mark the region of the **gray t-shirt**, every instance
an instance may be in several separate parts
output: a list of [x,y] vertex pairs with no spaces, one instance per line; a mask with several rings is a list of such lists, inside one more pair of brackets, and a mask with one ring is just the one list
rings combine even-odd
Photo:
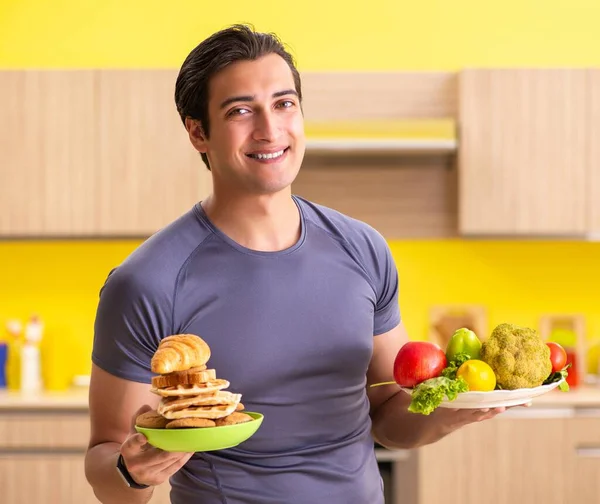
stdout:
[[177,333],[199,334],[210,345],[212,355],[207,366],[230,383],[229,391],[241,394],[245,409],[265,414],[261,428],[252,438],[235,448],[216,452],[197,453],[171,479],[173,504],[313,504],[323,502],[345,504],[383,504],[383,490],[375,457],[366,389],[366,374],[373,348],[373,337],[392,329],[400,323],[397,270],[385,239],[368,225],[294,195],[301,217],[301,237],[295,245],[280,252],[258,252],[239,246],[211,224],[200,204],[146,241],[110,274],[101,292],[96,321],[92,360],[97,366],[118,377],[144,383],[151,382],[150,361],[162,338]]

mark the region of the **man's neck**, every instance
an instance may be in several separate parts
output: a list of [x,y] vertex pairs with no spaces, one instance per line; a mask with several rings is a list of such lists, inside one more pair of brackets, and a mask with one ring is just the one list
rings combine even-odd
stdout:
[[275,251],[284,250],[294,245],[299,240],[301,229],[299,211],[288,190],[271,195],[233,196],[229,197],[213,193],[202,202],[202,206],[209,219],[218,229],[234,241],[247,248],[259,251]]

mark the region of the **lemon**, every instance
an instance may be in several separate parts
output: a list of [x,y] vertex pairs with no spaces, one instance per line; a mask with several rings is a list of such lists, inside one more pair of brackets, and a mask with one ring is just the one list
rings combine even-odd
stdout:
[[475,359],[471,359],[464,362],[457,371],[456,376],[461,377],[465,380],[469,388],[469,391],[494,391],[496,384],[496,377],[493,370],[486,362]]

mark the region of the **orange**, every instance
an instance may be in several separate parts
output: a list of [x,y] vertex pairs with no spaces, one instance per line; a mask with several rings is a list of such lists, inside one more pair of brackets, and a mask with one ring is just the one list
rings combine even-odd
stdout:
[[494,391],[496,384],[496,377],[493,370],[486,362],[480,360],[472,359],[464,362],[458,369],[456,375],[458,377],[462,377],[466,382],[469,388],[469,391]]

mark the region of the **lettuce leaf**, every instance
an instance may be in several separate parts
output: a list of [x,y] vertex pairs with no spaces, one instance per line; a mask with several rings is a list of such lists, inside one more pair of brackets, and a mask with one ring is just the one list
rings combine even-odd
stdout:
[[446,397],[451,401],[455,399],[459,393],[468,391],[468,385],[462,377],[456,379],[452,379],[445,376],[440,376],[425,381],[416,386],[412,391],[411,397],[412,397],[408,410],[413,413],[428,415],[436,409]]
[[442,371],[441,375],[448,378],[452,379],[456,379],[456,373],[459,367],[466,361],[470,359],[470,355],[463,353],[458,353],[452,361],[450,361],[447,365]]
[[569,391],[570,387],[566,381],[568,374],[568,369],[571,365],[570,363],[559,371],[554,372],[549,375],[543,383],[542,385],[550,384],[551,383],[558,382],[564,379],[564,381],[559,384],[558,388],[563,392]]

